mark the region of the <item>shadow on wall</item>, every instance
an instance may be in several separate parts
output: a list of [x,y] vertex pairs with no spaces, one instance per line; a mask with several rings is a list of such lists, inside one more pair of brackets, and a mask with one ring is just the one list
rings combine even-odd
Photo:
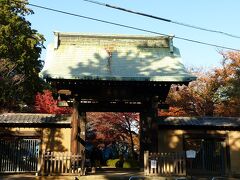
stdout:
[[240,131],[229,131],[228,135],[229,141],[228,139],[229,143],[230,151],[231,160],[230,158],[231,164],[231,170],[233,174],[236,174],[240,175],[239,168],[240,170],[240,155],[239,157],[240,151]]
[[[67,149],[64,145],[64,143],[68,143],[63,141],[67,141],[68,140],[67,139],[64,139],[64,135],[60,128],[45,128],[43,129],[38,129],[38,132],[41,132],[42,136],[42,149],[46,151],[64,152],[68,151],[70,149]],[[70,139],[69,138],[68,141],[70,141]]]
[[159,152],[179,152],[183,151],[183,146],[182,148],[183,142],[183,134],[186,132],[182,130],[165,130],[161,129],[160,131],[159,129]]
[[[224,137],[228,138],[228,144],[231,148],[232,150],[236,151],[240,151],[240,132],[234,131],[206,130],[178,130],[165,130],[161,129],[159,130],[160,140],[160,144],[164,144],[164,147],[160,147],[160,149],[167,151],[175,150],[173,151],[183,150],[183,146],[184,136],[187,135],[187,136],[190,135],[190,137],[193,135],[195,139],[199,139],[203,138],[207,139],[207,137],[211,139],[219,137]],[[207,132],[208,136],[206,134]]]
[[159,152],[179,152],[189,150],[191,149],[196,151],[196,157],[192,163],[193,168],[198,167],[198,169],[203,168],[204,164],[206,169],[211,169],[212,165],[214,164],[215,171],[221,170],[226,171],[230,167],[232,175],[239,174],[240,162],[239,152],[240,154],[240,131],[234,131],[212,130],[173,130],[159,129]]

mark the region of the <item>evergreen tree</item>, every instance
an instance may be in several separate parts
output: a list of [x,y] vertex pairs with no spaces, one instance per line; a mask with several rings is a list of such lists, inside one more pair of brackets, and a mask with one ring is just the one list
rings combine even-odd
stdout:
[[13,109],[18,108],[20,104],[33,104],[35,95],[37,91],[41,90],[41,81],[38,76],[38,74],[42,67],[42,63],[39,59],[43,47],[44,37],[36,31],[36,30],[31,28],[31,23],[24,18],[28,15],[33,14],[33,11],[27,7],[27,0],[0,0],[0,68],[0,109],[6,108],[7,109]]

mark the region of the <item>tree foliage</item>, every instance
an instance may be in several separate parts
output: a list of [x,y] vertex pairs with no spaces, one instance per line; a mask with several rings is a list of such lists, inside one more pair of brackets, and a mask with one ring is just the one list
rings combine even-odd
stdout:
[[240,116],[240,85],[239,87],[240,79],[240,53],[238,52],[226,52],[224,53],[222,52],[223,57],[222,68],[216,69],[215,73],[216,75],[216,79],[217,79],[220,86],[218,94],[221,94],[220,99],[221,97],[221,103],[218,108],[218,112],[223,115],[225,115]]
[[57,100],[54,99],[51,91],[49,90],[44,90],[43,93],[37,93],[36,97],[35,98],[35,112],[42,113],[59,114],[68,114],[72,113],[72,108],[68,107],[58,107],[57,104]]
[[208,71],[195,71],[196,76],[198,77],[196,81],[190,83],[189,86],[173,86],[170,91],[167,102],[171,105],[170,112],[166,113],[160,112],[161,115],[194,116],[240,116],[240,89],[239,85],[240,79],[240,53],[236,52],[226,52],[221,54],[223,55],[223,59],[222,66]]
[[[16,101],[21,101],[21,96],[18,95],[21,94],[22,90],[22,88],[21,87],[25,79],[25,77],[23,74],[19,73],[16,72],[16,65],[13,63],[12,63],[9,61],[3,59],[1,60],[0,61],[0,93],[1,91],[0,97],[0,101],[1,105],[0,106],[3,112],[5,109],[9,109],[11,106],[12,110],[15,105]],[[3,108],[4,106],[4,110]]]
[[108,112],[110,113],[88,113],[87,116],[87,138],[91,141],[97,145],[98,143],[102,143],[106,144],[114,142],[118,142],[120,144],[124,144],[128,146],[131,153],[132,154],[133,154],[134,148],[139,148],[138,128],[139,128],[139,115],[136,113],[112,113]]
[[43,47],[44,37],[35,30],[31,28],[31,23],[25,19],[25,16],[32,14],[34,12],[26,7],[27,1],[25,0],[1,0],[0,3],[0,63],[1,67],[0,71],[0,77],[1,89],[3,93],[0,94],[0,108],[6,107],[6,102],[13,102],[10,103],[8,108],[12,108],[10,105],[27,104],[34,102],[34,97],[35,93],[39,90],[41,86],[41,82],[38,75],[42,67],[42,63],[39,59],[41,51]]

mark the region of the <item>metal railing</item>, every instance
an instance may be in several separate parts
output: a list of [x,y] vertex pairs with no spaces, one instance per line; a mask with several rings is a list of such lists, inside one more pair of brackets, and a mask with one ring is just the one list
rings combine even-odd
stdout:
[[0,173],[4,173],[33,172],[37,172],[38,165],[39,151],[39,146],[40,140],[38,139],[20,139],[14,138],[16,139],[1,139],[0,142]]

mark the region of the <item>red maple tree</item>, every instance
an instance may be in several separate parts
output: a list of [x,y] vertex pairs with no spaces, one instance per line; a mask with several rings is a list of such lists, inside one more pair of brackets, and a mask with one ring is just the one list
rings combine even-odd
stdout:
[[57,104],[57,100],[54,99],[53,96],[52,92],[49,90],[44,90],[43,93],[37,93],[37,95],[35,97],[35,111],[39,113],[59,114],[68,114],[72,113],[72,108],[68,107],[58,107]]
[[88,122],[87,124],[88,134],[88,139],[95,143],[96,144],[101,143],[99,142],[106,144],[114,142],[119,142],[125,144],[127,144],[130,149],[132,154],[134,153],[134,148],[139,148],[139,140],[138,136],[139,122],[139,115],[136,113],[115,113],[111,112],[105,113],[107,112],[101,113],[93,113],[93,112],[87,114],[87,118]]

